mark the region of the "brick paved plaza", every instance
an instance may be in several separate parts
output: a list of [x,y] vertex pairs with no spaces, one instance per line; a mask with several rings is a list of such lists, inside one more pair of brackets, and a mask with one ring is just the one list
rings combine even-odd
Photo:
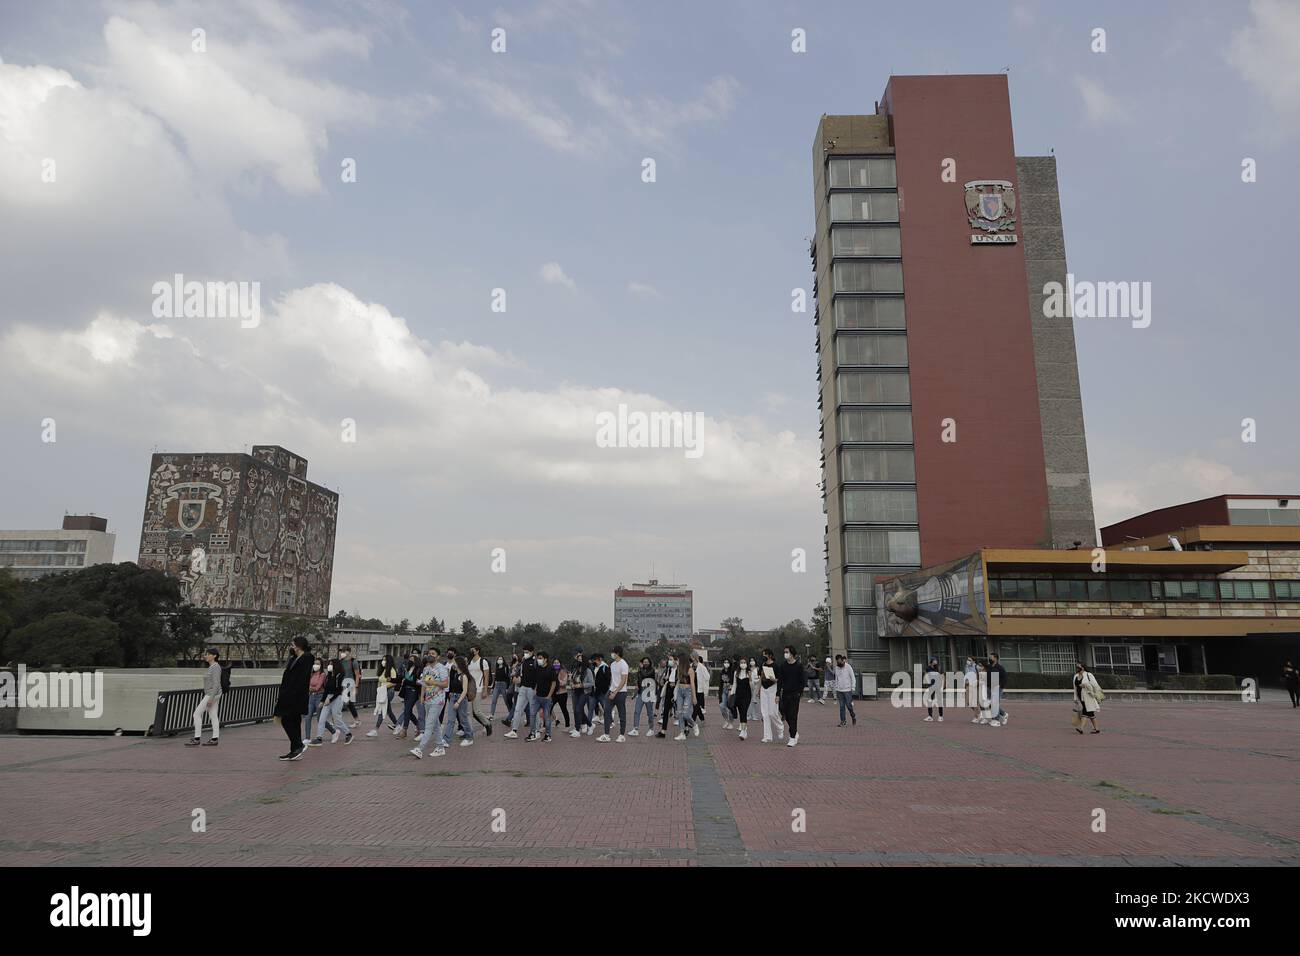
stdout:
[[[7,865],[419,863],[454,861],[482,865],[529,862],[674,865],[819,864],[1271,865],[1300,863],[1300,715],[1275,695],[1258,704],[1108,702],[1100,736],[1078,736],[1069,728],[1069,703],[1020,703],[1007,727],[972,726],[965,711],[940,724],[922,722],[923,711],[894,709],[885,701],[859,703],[859,726],[839,730],[834,707],[804,704],[801,743],[796,749],[758,743],[758,724],[743,744],[711,714],[705,734],[686,743],[633,737],[623,745],[560,736],[550,745],[494,737],[418,762],[391,735],[311,749],[301,762],[278,762],[286,740],[274,724],[226,729],[220,748],[185,748],[184,739],[0,737],[0,856]],[[207,833],[190,832],[194,808],[206,810]],[[1092,832],[1093,808],[1106,810],[1106,833]],[[795,808],[806,811],[806,832],[792,832]],[[504,833],[492,828],[496,809],[504,810]]]

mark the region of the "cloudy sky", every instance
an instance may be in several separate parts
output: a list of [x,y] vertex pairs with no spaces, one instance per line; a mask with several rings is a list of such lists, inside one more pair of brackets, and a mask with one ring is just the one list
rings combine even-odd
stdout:
[[[757,628],[808,615],[823,593],[815,367],[810,316],[791,313],[791,289],[811,286],[806,243],[812,229],[811,142],[821,113],[870,113],[890,73],[1009,72],[1018,154],[1057,154],[1070,267],[1079,278],[1152,281],[1152,326],[1080,319],[1077,342],[1099,521],[1222,491],[1300,493],[1294,276],[1300,101],[1300,6],[1293,0],[1129,4],[602,3],[558,0],[522,4],[350,2],[0,2],[0,447],[5,448],[0,528],[55,527],[65,510],[108,515],[121,561],[136,557],[149,454],[281,444],[311,459],[310,477],[341,492],[333,605],[391,619],[612,621],[612,587],[655,574],[694,586],[698,627],[735,613]],[[705,454],[596,448],[593,421],[618,405],[702,414]],[[263,315],[255,329],[232,319],[154,317],[152,285],[177,273],[202,281],[260,281]],[[507,573],[491,573],[491,549],[505,548]],[[791,572],[792,549],[808,552],[808,573]],[[1257,419],[1258,441],[1241,442],[1244,417]],[[791,52],[793,29],[806,30],[807,54]],[[1242,183],[1244,158],[1256,160],[1258,182]],[[44,418],[56,420],[57,442],[41,441]],[[1106,53],[1092,52],[1094,28],[1106,29]],[[656,182],[642,182],[644,158],[655,159]],[[356,421],[356,442],[343,441],[342,420]],[[492,52],[493,30],[504,30],[505,52]]]

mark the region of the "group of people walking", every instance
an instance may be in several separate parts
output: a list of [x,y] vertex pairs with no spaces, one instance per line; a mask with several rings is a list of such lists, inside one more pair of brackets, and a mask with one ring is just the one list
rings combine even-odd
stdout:
[[[609,653],[577,654],[568,663],[525,643],[520,654],[488,660],[476,644],[465,650],[430,648],[401,657],[383,656],[378,665],[373,725],[364,735],[373,739],[386,729],[396,738],[414,740],[408,753],[417,758],[444,756],[450,746],[471,747],[480,733],[490,737],[498,720],[506,729],[504,738],[550,742],[561,720],[570,737],[595,736],[598,742],[621,742],[640,735],[645,714],[644,737],[666,738],[675,726],[677,742],[700,735],[712,686],[711,670],[700,656],[680,652],[656,664],[641,656],[634,672],[620,645]],[[355,702],[361,667],[346,647],[330,660],[315,659],[305,638],[295,638],[283,677],[275,712],[290,742],[282,760],[299,760],[309,747],[352,742],[360,721]],[[716,699],[724,730],[738,729],[738,740],[748,740],[748,722],[761,719],[763,743],[787,739],[791,748],[799,743],[799,706],[805,683],[805,668],[793,646],[784,647],[780,659],[768,648],[756,658],[734,657],[722,663]],[[854,675],[842,654],[832,664],[832,686],[840,701],[840,727],[858,720],[852,702]],[[628,697],[633,703],[630,726],[628,720]]]

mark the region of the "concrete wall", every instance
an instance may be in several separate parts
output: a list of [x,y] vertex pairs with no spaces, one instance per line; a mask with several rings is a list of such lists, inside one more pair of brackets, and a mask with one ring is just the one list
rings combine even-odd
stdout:
[[1028,277],[1028,292],[1047,483],[1051,539],[1054,547],[1071,547],[1076,540],[1091,549],[1097,541],[1076,351],[1073,318],[1045,318],[1043,308],[1045,283],[1056,282],[1065,287],[1067,270],[1055,156],[1015,158],[1020,189],[1019,206],[1022,241]]

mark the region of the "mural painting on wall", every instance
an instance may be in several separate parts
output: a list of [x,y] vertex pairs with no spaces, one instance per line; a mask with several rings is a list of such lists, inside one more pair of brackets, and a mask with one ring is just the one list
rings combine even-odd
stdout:
[[887,637],[901,637],[935,635],[969,636],[986,634],[987,611],[982,557],[978,552],[930,569],[905,574],[876,583],[879,633]]

